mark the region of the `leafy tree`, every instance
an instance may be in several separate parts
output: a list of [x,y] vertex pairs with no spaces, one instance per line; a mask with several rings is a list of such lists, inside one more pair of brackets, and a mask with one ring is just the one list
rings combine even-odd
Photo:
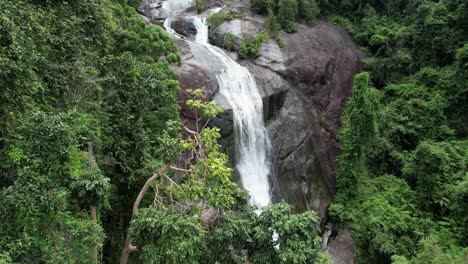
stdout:
[[[124,223],[127,216],[124,212],[135,192],[132,183],[137,184],[140,176],[174,156],[171,145],[178,136],[177,76],[169,69],[169,63],[182,61],[176,46],[168,34],[158,27],[145,24],[134,9],[126,5],[126,1],[109,0],[99,1],[0,1],[0,126],[0,197],[3,207],[0,247],[13,262],[28,263],[92,263],[95,249],[102,248],[105,231],[107,238],[103,258],[112,263],[115,258],[112,253],[119,250],[124,239],[118,239],[127,228],[115,223]],[[93,160],[94,170],[89,170],[89,163],[82,156],[88,142],[92,142],[96,154]],[[89,209],[97,208],[96,224],[89,220]],[[144,107],[138,103],[141,98],[148,98]]]
[[432,264],[440,264],[444,263],[459,264],[465,263],[468,256],[468,250],[465,249],[457,254],[457,253],[454,254],[446,251],[440,246],[438,242],[434,237],[430,236],[430,237],[422,239],[419,243],[420,250],[418,251],[417,255],[409,260],[405,257],[401,256],[392,256],[392,264],[421,264],[425,263]]
[[[267,207],[259,214],[255,213],[253,208],[246,204],[247,196],[234,182],[230,181],[231,169],[226,167],[227,156],[219,151],[220,145],[216,142],[220,138],[219,129],[203,127],[198,126],[200,133],[184,126],[189,136],[180,142],[180,150],[184,153],[183,168],[167,164],[148,180],[135,201],[132,220],[122,258],[121,263],[127,263],[129,253],[139,249],[139,259],[145,263],[216,263],[221,261],[225,263],[235,263],[249,260],[260,263],[309,263],[317,260],[317,263],[327,263],[327,259],[320,251],[320,237],[315,231],[320,221],[316,213],[308,212],[301,214],[292,214],[290,205],[281,203]],[[195,111],[196,121],[208,124],[207,119],[214,117],[223,110],[210,102],[203,102],[201,90],[188,90],[196,98],[187,100],[186,104]],[[156,195],[148,208],[139,208],[150,185],[154,187]],[[177,176],[169,173],[170,170],[182,173]],[[275,231],[279,238],[275,240]],[[214,254],[206,254],[207,251]]]
[[279,0],[278,5],[278,20],[282,27],[286,32],[293,32],[297,31],[295,23],[296,19],[298,16],[298,4],[296,0]]
[[[78,151],[78,131],[75,126],[72,113],[56,114],[56,115],[43,112],[35,112],[24,116],[21,120],[21,124],[17,129],[16,137],[20,139],[16,141],[15,149],[21,149],[22,155],[15,155],[15,162],[19,165],[17,177],[13,185],[0,191],[0,201],[4,205],[1,219],[0,243],[3,249],[7,249],[13,260],[25,263],[49,262],[86,263],[93,263],[92,257],[80,261],[81,256],[88,255],[95,246],[102,246],[104,238],[102,227],[91,222],[85,208],[76,201],[81,197],[74,196],[68,186],[76,183],[73,173],[76,162],[74,153]],[[103,193],[104,199],[107,194]]]
[[300,18],[308,22],[309,22],[316,18],[320,12],[320,10],[315,1],[316,0],[299,0],[298,3],[298,14],[299,18]]
[[460,142],[438,142],[426,141],[420,143],[412,154],[404,168],[404,175],[408,178],[410,182],[415,182],[419,200],[423,209],[432,212],[437,215],[444,214],[449,208],[451,204],[450,195],[446,188],[451,185],[460,180],[466,172],[466,160],[467,154],[466,145],[461,145]]
[[355,75],[353,83],[353,91],[350,99],[346,105],[345,112],[342,119],[341,133],[340,137],[342,141],[342,153],[338,159],[339,166],[337,174],[337,188],[345,201],[350,196],[355,195],[359,177],[366,173],[363,167],[365,159],[364,152],[377,133],[377,120],[379,99],[380,95],[378,91],[368,87],[369,78],[369,74],[365,72]]

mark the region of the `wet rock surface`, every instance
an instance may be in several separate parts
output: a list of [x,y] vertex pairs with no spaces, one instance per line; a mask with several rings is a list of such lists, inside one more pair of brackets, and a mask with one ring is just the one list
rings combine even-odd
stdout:
[[194,40],[195,36],[196,36],[197,32],[196,28],[193,23],[193,19],[189,16],[179,16],[172,20],[171,26],[175,31],[183,36],[184,36],[191,40]]
[[[260,57],[269,58],[271,62],[265,66],[279,74],[290,83],[291,88],[288,92],[288,96],[293,97],[284,103],[282,113],[267,126],[273,140],[273,146],[276,151],[277,177],[282,189],[281,194],[286,201],[293,203],[298,211],[313,209],[321,215],[323,221],[326,217],[326,210],[336,191],[336,180],[335,175],[336,159],[340,147],[338,139],[339,120],[346,101],[351,93],[353,76],[362,69],[362,62],[363,55],[347,33],[342,29],[323,21],[317,21],[311,26],[298,26],[298,32],[291,34],[281,34],[285,44],[279,53],[277,48],[260,49]],[[275,67],[274,62],[278,62],[281,67]]]

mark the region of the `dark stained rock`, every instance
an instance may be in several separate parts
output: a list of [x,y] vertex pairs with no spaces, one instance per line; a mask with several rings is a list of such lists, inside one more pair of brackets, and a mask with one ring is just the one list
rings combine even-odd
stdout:
[[221,113],[216,117],[211,120],[210,126],[217,127],[220,129],[220,133],[223,138],[228,138],[226,137],[232,136],[233,130],[233,114],[232,109],[229,109]]
[[[298,32],[291,34],[282,34],[286,46],[282,50],[286,71],[281,73],[290,83],[303,103],[306,114],[309,118],[306,122],[311,125],[308,129],[311,133],[311,143],[313,152],[305,155],[313,154],[317,159],[314,171],[323,178],[326,188],[319,193],[328,193],[332,198],[336,191],[336,180],[335,175],[336,159],[340,149],[338,138],[339,121],[346,101],[351,93],[353,76],[362,69],[362,60],[364,56],[345,30],[323,21],[316,21],[312,26],[298,26]],[[321,212],[324,208],[313,208]],[[310,178],[306,173],[305,178]],[[324,201],[330,200],[324,197]]]
[[186,37],[191,40],[194,40],[195,36],[196,36],[197,32],[196,28],[193,23],[193,19],[189,17],[185,16],[178,16],[172,20],[171,25],[172,29],[173,29],[178,33]]
[[[312,26],[298,26],[298,32],[291,34],[281,33],[285,46],[281,48],[273,41],[264,42],[260,48],[260,56],[253,62],[265,70],[261,71],[248,67],[256,75],[257,83],[261,84],[266,79],[276,80],[269,87],[279,86],[280,80],[271,78],[277,73],[290,87],[274,100],[267,100],[281,109],[273,109],[274,114],[269,114],[267,126],[272,142],[275,160],[274,199],[283,199],[294,205],[297,211],[313,210],[318,212],[322,220],[322,227],[326,220],[328,206],[332,201],[336,191],[336,180],[335,175],[336,159],[340,149],[338,138],[339,121],[346,101],[351,93],[353,76],[362,69],[362,62],[363,55],[345,31],[324,21],[316,21]],[[264,106],[272,109],[268,103]]]
[[278,113],[273,119],[268,122],[267,128],[272,142],[276,167],[276,176],[274,192],[274,200],[279,200],[284,199],[288,202],[294,205],[297,211],[314,210],[318,212],[322,219],[325,219],[328,205],[331,203],[333,197],[328,188],[320,166],[320,159],[316,151],[317,146],[314,142],[314,130],[316,129],[311,121],[315,118],[310,113],[305,107],[305,103],[297,92],[293,89],[286,92],[286,97],[282,106]]

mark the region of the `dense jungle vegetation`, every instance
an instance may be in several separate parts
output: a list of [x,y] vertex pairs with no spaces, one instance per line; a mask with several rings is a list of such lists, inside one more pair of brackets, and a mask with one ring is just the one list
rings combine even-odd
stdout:
[[[290,206],[284,203],[269,206],[258,216],[246,202],[248,196],[230,180],[231,170],[226,165],[228,157],[219,151],[219,130],[204,126],[205,122],[223,110],[204,100],[202,90],[192,90],[192,98],[184,103],[193,110],[203,128],[195,131],[179,120],[178,79],[170,64],[181,63],[181,57],[172,39],[160,28],[145,24],[131,5],[124,0],[94,0],[72,1],[50,0],[0,0],[0,264],[21,263],[117,263],[127,258],[129,263],[220,263],[330,263],[320,250],[320,238],[316,232],[320,220],[315,212],[293,214]],[[365,71],[355,77],[352,95],[343,114],[340,138],[342,149],[337,168],[337,195],[329,210],[330,222],[350,229],[357,244],[356,263],[436,264],[467,263],[468,255],[468,139],[468,109],[466,81],[468,77],[467,0],[372,0],[252,0],[253,8],[269,17],[269,35],[275,37],[280,29],[294,33],[297,23],[312,23],[317,16],[346,28],[366,54]],[[245,44],[245,57],[254,52],[262,35],[253,44]],[[273,229],[279,238],[273,240]]]
[[352,98],[348,101],[342,121],[341,131],[342,153],[338,160],[337,179],[338,195],[329,210],[332,221],[350,227],[358,248],[357,263],[466,263],[468,259],[468,175],[467,171],[468,153],[467,129],[468,125],[468,85],[467,0],[415,1],[392,0],[388,1],[320,1],[319,7],[329,20],[346,28],[366,53],[365,68],[369,73],[361,73],[355,77]]

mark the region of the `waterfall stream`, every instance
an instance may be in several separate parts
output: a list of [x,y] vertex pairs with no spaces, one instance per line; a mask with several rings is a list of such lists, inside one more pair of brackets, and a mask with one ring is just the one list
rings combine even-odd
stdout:
[[[231,58],[224,50],[208,43],[208,26],[206,22],[207,14],[193,16],[193,23],[197,31],[195,41],[188,41],[195,60],[210,67],[214,67],[220,94],[224,97],[232,109],[236,144],[236,168],[239,172],[242,186],[251,194],[250,204],[259,208],[266,206],[271,202],[269,179],[271,164],[271,144],[263,120],[263,103],[254,78],[250,72]],[[173,6],[179,8],[175,10],[169,10],[173,17],[181,11],[179,7],[187,5],[190,0],[167,0],[166,8]],[[180,38],[171,27],[171,16],[164,23],[168,32]]]

